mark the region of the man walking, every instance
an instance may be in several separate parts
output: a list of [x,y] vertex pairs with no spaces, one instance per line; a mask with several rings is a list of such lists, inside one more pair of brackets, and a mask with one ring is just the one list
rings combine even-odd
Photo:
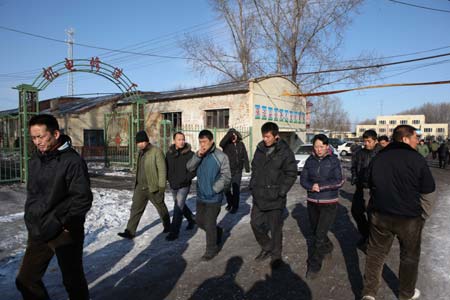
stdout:
[[448,143],[442,142],[438,149],[439,167],[445,169],[448,161],[449,152],[449,148],[447,144]]
[[430,151],[429,150],[428,145],[426,145],[424,140],[422,138],[419,143],[417,147],[417,151],[425,158],[427,158],[429,154]]
[[52,115],[40,114],[32,117],[29,122],[29,129],[31,138],[37,150],[29,162],[29,172],[27,182],[27,198],[25,206],[25,222],[28,232],[28,240],[25,254],[16,281],[16,286],[22,294],[24,300],[46,300],[50,298],[42,280],[49,263],[55,254],[63,277],[63,283],[71,300],[89,300],[89,292],[83,269],[82,259],[85,217],[92,204],[92,196],[86,163],[70,145],[70,138],[62,139],[57,121]]
[[181,132],[176,132],[173,136],[173,142],[166,154],[167,172],[167,176],[173,197],[174,201],[174,208],[172,221],[169,235],[167,235],[166,240],[170,241],[177,240],[183,217],[183,214],[188,221],[187,230],[193,229],[195,224],[192,213],[188,206],[185,203],[190,190],[191,182],[192,178],[195,177],[195,173],[188,171],[186,166],[188,161],[189,161],[195,153],[191,150],[191,146],[185,140],[185,135]]
[[228,156],[230,162],[231,176],[231,189],[226,192],[227,204],[226,209],[230,211],[233,214],[237,212],[239,206],[240,192],[240,186],[241,182],[242,172],[244,168],[247,173],[249,172],[249,162],[247,153],[245,145],[242,141],[242,137],[240,133],[232,127],[223,138],[220,143],[220,147],[222,148],[224,153]]
[[435,188],[435,182],[424,158],[416,151],[418,140],[416,129],[408,125],[398,125],[393,132],[393,142],[372,160],[370,183],[371,187],[371,222],[369,242],[366,261],[364,281],[363,300],[374,300],[381,281],[382,269],[395,237],[400,241],[399,296],[400,300],[413,299],[419,299],[420,291],[415,288],[418,274],[418,270],[421,248],[421,235],[424,224],[422,198],[428,198],[427,194],[434,192]]
[[438,149],[439,149],[439,145],[435,139],[431,144],[431,147],[432,157],[434,161],[437,157]]
[[358,230],[362,237],[357,244],[359,248],[365,251],[367,246],[369,235],[369,222],[366,210],[370,192],[369,187],[369,165],[372,160],[382,148],[378,143],[377,134],[374,130],[368,130],[363,133],[364,148],[353,155],[352,159],[351,174],[352,172],[351,183],[352,185],[356,185],[356,189],[352,201],[351,212],[354,219],[357,224]]
[[202,130],[199,134],[199,144],[200,148],[194,156],[188,161],[187,166],[188,171],[197,173],[197,199],[196,222],[199,228],[205,231],[206,235],[206,253],[202,256],[202,260],[208,261],[215,257],[218,253],[220,244],[222,239],[223,229],[217,225],[217,218],[219,214],[223,197],[224,190],[229,186],[231,179],[231,175],[228,157],[221,151],[217,149],[213,140],[213,134],[208,130]]
[[166,164],[163,152],[158,148],[149,143],[149,139],[145,131],[139,131],[136,135],[136,144],[140,150],[137,163],[135,186],[130,213],[130,217],[125,231],[117,234],[123,238],[134,239],[138,225],[149,200],[150,200],[157,210],[163,224],[164,229],[164,233],[169,232],[170,228],[170,217],[164,200],[164,196],[166,183]]
[[389,145],[390,141],[388,137],[385,135],[383,135],[378,137],[378,142],[381,147],[384,148]]
[[263,140],[257,146],[252,163],[252,173],[249,186],[253,197],[253,204],[251,214],[251,226],[256,239],[261,248],[260,252],[255,258],[256,261],[263,261],[271,257],[271,266],[274,270],[282,265],[282,242],[283,212],[286,207],[287,198],[287,194],[297,178],[297,165],[294,154],[287,143],[280,139],[278,125],[272,122],[266,122],[261,129]]

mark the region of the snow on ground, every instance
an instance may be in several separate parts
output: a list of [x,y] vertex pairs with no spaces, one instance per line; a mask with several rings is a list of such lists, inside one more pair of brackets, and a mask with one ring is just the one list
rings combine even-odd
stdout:
[[121,166],[111,166],[107,168],[105,167],[104,163],[92,162],[88,162],[90,163],[87,163],[89,171],[89,173],[97,175],[109,176],[126,177],[134,177],[134,174],[129,171],[131,170],[127,167]]

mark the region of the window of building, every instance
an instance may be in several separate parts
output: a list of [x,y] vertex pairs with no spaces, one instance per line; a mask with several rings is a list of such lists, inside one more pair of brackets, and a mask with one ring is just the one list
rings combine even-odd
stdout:
[[83,134],[84,132],[84,146],[104,146],[104,130],[100,129],[96,130],[98,129],[90,130],[84,129]]
[[432,132],[432,128],[424,128],[424,132],[431,133]]
[[414,120],[413,119],[412,124],[420,124],[420,120]]
[[391,120],[390,119],[389,124],[394,125],[397,123],[396,120]]
[[384,128],[380,128],[379,131],[381,133],[385,133],[386,131],[386,129]]
[[163,113],[163,119],[166,120],[170,121],[173,127],[176,128],[181,128],[182,126],[182,113],[180,112],[170,112],[168,113]]
[[437,132],[440,133],[446,132],[445,131],[445,129],[443,128],[437,128]]
[[400,125],[406,125],[407,124],[407,120],[400,120]]
[[209,128],[228,128],[229,126],[229,109],[223,109],[219,110],[207,110],[206,113],[206,127]]
[[360,132],[364,132],[365,130],[365,128],[360,128],[359,130]]
[[385,125],[386,124],[386,120],[380,120],[379,123],[381,125]]
[[391,134],[393,132],[393,128],[390,128],[389,131]]

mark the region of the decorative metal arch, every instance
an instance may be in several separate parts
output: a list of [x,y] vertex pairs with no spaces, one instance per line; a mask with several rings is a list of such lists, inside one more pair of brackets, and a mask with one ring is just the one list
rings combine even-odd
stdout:
[[[143,127],[143,116],[144,100],[140,97],[140,93],[137,89],[138,85],[134,83],[124,74],[122,69],[101,61],[99,57],[93,57],[90,59],[68,59],[68,58],[46,68],[35,78],[31,85],[27,84],[22,84],[14,88],[19,91],[19,119],[21,130],[21,156],[22,160],[21,165],[21,177],[25,182],[28,174],[28,161],[29,155],[27,122],[30,116],[39,112],[38,95],[39,91],[46,89],[55,79],[72,72],[81,72],[94,74],[102,77],[113,83],[132,104],[132,116],[131,137]],[[134,153],[134,145],[132,142],[130,149]],[[135,159],[132,158],[131,162],[134,167]]]

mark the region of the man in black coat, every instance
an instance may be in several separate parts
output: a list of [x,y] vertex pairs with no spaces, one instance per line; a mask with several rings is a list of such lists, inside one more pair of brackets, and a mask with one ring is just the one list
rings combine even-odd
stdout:
[[[297,165],[294,154],[287,143],[280,139],[278,126],[275,123],[267,122],[261,128],[263,139],[257,146],[252,163],[252,173],[249,185],[252,193],[253,203],[251,214],[251,226],[257,241],[261,247],[261,251],[254,259],[258,261],[264,261],[271,256],[271,265],[274,269],[280,267],[282,264],[281,254],[282,250],[282,242],[283,212],[286,207],[287,198],[287,194],[297,179]],[[268,234],[270,230],[270,238]]]
[[170,233],[166,236],[166,240],[170,241],[177,240],[183,217],[183,214],[188,221],[187,230],[193,229],[195,224],[192,213],[188,206],[185,203],[190,190],[192,178],[195,177],[195,173],[188,171],[186,166],[188,161],[191,159],[194,153],[191,149],[191,145],[185,142],[185,135],[181,132],[176,132],[173,136],[173,142],[166,154],[167,173],[167,177],[174,200],[174,208],[172,222],[170,228]]
[[227,205],[226,209],[235,214],[238,209],[239,205],[240,193],[240,188],[242,173],[245,166],[245,172],[249,172],[249,161],[245,145],[242,141],[242,137],[240,133],[232,127],[223,138],[220,143],[220,146],[225,154],[227,155],[230,163],[231,173],[232,177],[231,182],[231,190],[226,191]]
[[16,286],[22,294],[24,300],[42,300],[50,298],[42,281],[43,276],[52,257],[56,254],[63,278],[63,282],[70,299],[89,299],[89,294],[82,263],[85,215],[91,207],[92,201],[92,196],[89,177],[86,164],[76,151],[71,148],[70,139],[61,135],[57,121],[53,116],[44,114],[32,117],[29,122],[30,136],[37,149],[29,164],[29,172],[27,182],[27,198],[25,206],[25,223],[28,230],[28,239],[26,251],[16,281]]
[[445,169],[447,164],[449,153],[449,148],[447,144],[448,143],[442,142],[438,149],[439,164],[439,168],[441,168]]
[[364,148],[352,154],[352,159],[351,172],[352,176],[351,181],[351,185],[356,185],[356,189],[352,201],[351,212],[354,219],[357,224],[358,229],[362,237],[358,243],[358,246],[365,251],[369,236],[369,224],[368,215],[366,215],[366,209],[369,196],[369,165],[371,161],[382,148],[378,143],[377,134],[374,130],[368,130],[363,133]]
[[380,285],[383,266],[395,237],[400,241],[399,296],[400,300],[409,299],[419,299],[420,291],[415,286],[417,279],[421,245],[421,234],[425,223],[424,214],[424,199],[428,198],[427,194],[433,193],[435,189],[435,182],[424,157],[417,152],[416,148],[419,141],[415,128],[408,125],[398,125],[393,132],[393,142],[381,151],[377,155],[372,161],[370,176],[371,202],[370,234],[365,268],[363,300],[375,299],[376,293]]

